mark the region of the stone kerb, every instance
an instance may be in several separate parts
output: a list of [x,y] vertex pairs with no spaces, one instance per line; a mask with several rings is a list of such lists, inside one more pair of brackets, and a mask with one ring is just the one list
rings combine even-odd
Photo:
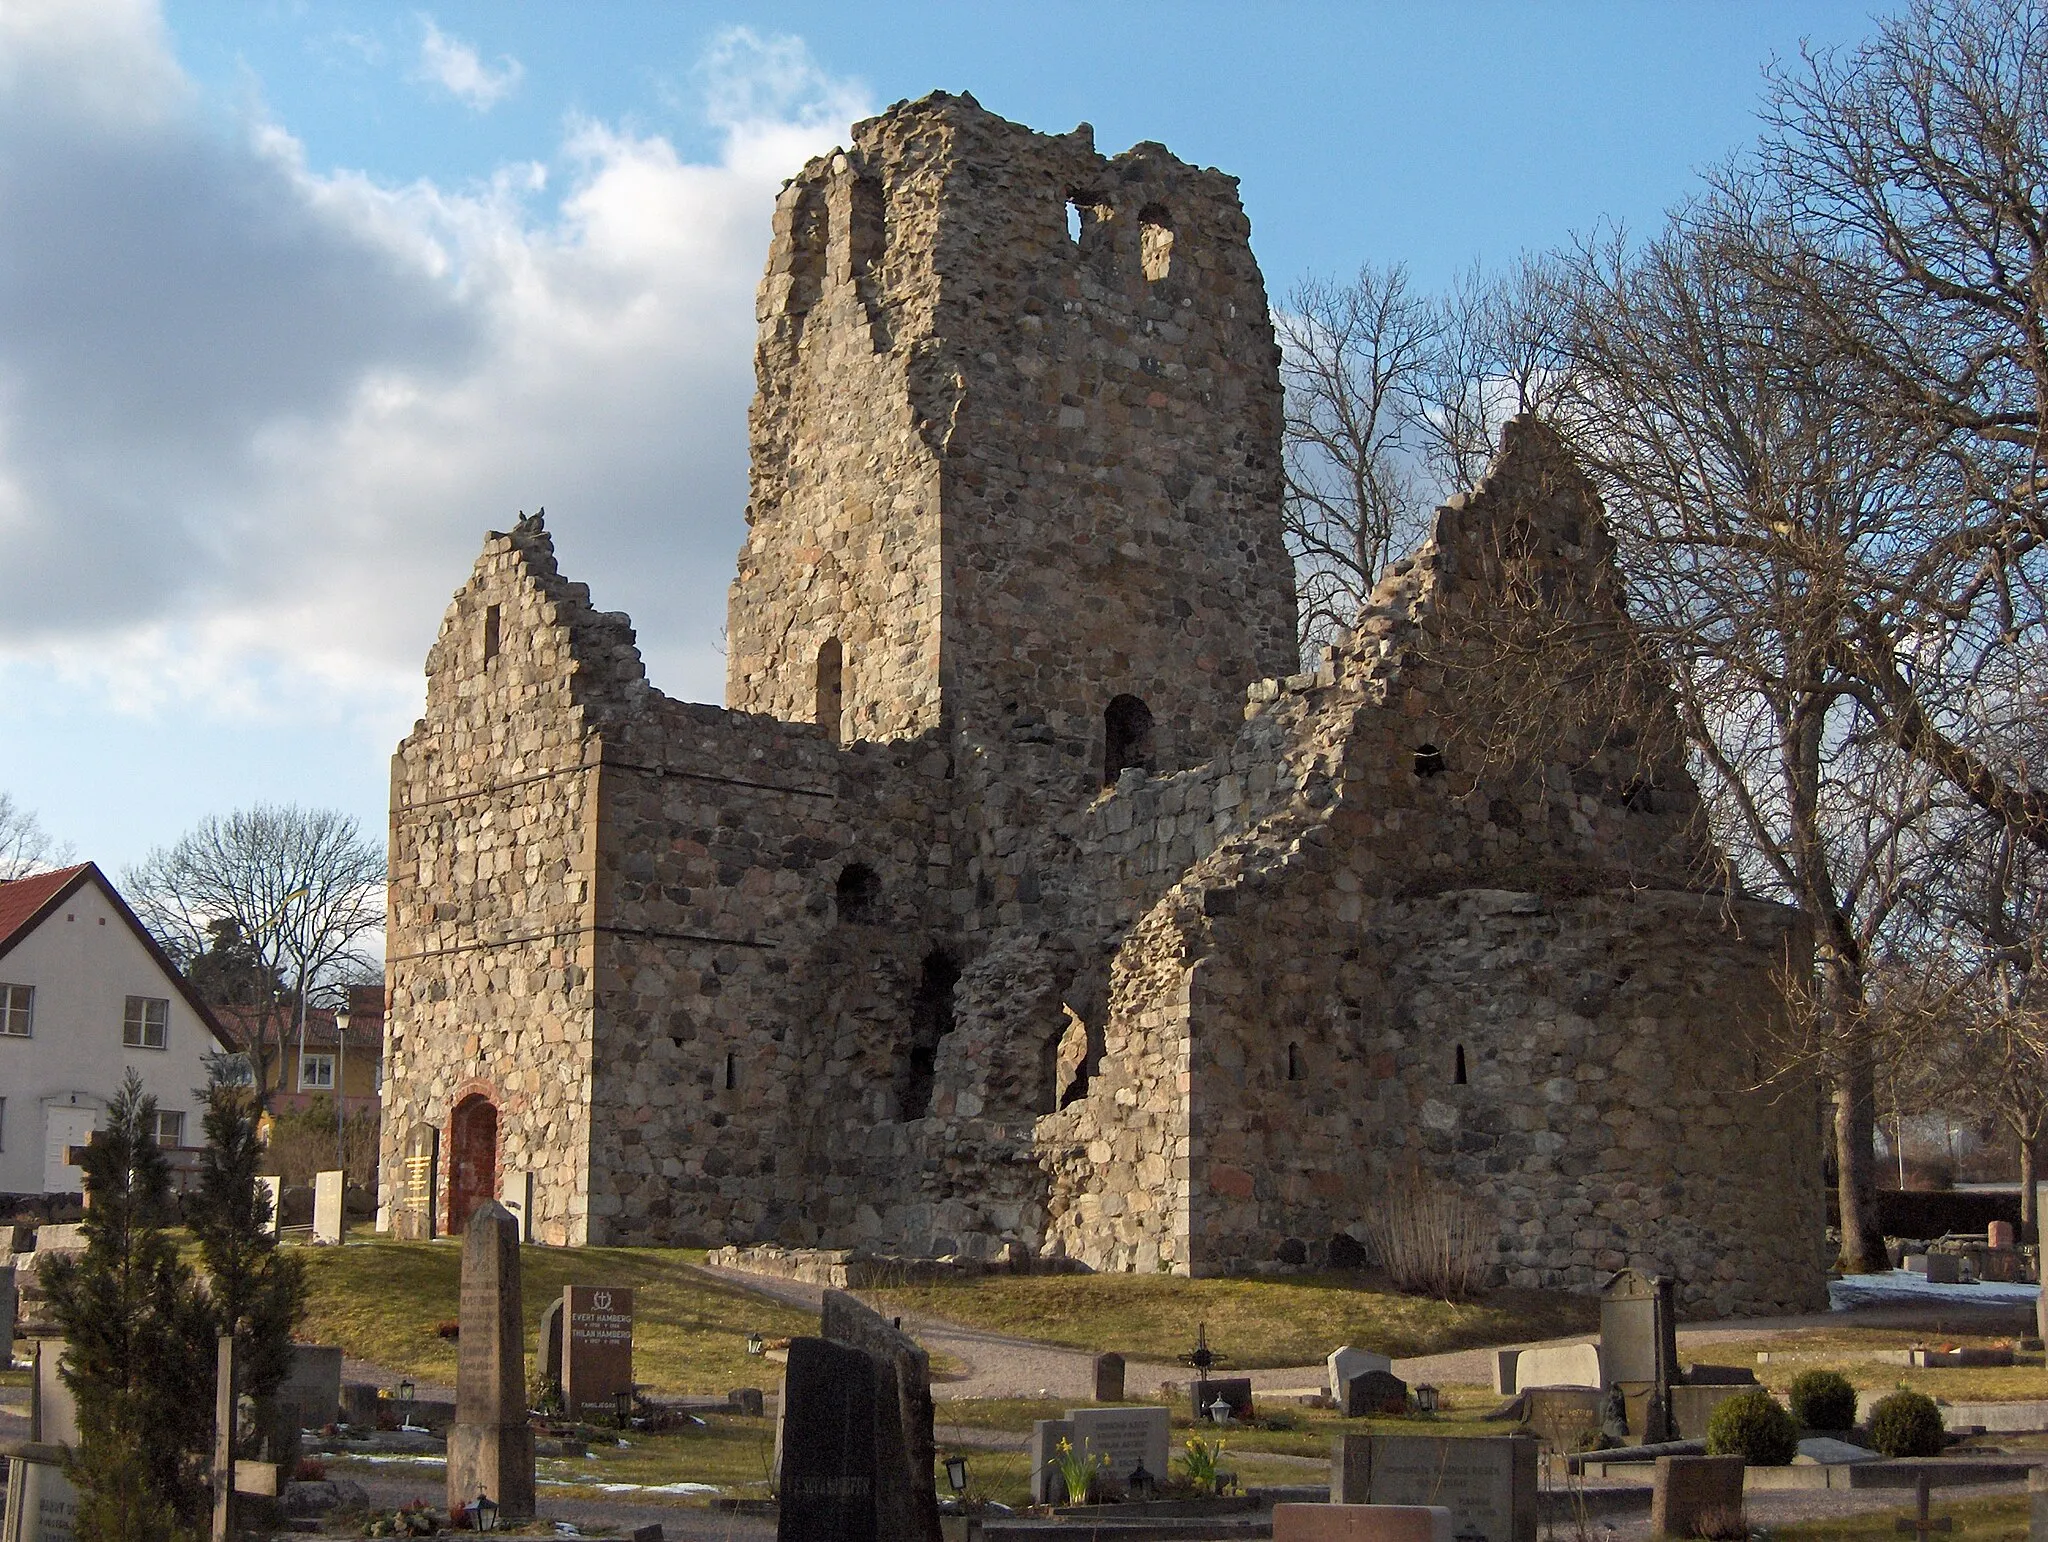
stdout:
[[1314,1504],[1284,1503],[1274,1506],[1272,1524],[1273,1542],[1454,1542],[1453,1512],[1442,1506],[1375,1504]]

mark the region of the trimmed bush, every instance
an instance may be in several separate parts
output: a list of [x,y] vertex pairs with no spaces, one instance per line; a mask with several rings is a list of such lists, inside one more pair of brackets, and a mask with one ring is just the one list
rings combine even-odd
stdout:
[[1939,1455],[1946,1444],[1938,1407],[1931,1398],[1918,1392],[1902,1389],[1885,1397],[1876,1404],[1871,1418],[1870,1445],[1886,1457],[1925,1457]]
[[1792,1381],[1789,1392],[1790,1411],[1797,1424],[1807,1430],[1846,1431],[1855,1426],[1857,1413],[1857,1396],[1853,1385],[1840,1373],[1828,1370],[1812,1370],[1801,1373]]
[[1706,1442],[1709,1455],[1740,1455],[1749,1466],[1787,1466],[1797,1451],[1798,1431],[1791,1414],[1764,1388],[1759,1387],[1723,1401],[1710,1417]]

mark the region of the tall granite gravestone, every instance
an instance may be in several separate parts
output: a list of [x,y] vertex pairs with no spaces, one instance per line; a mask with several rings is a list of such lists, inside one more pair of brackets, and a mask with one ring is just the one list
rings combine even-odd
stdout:
[[537,1177],[531,1170],[509,1170],[504,1173],[501,1183],[501,1201],[519,1222],[521,1242],[530,1244],[535,1240],[533,1211]]
[[336,1170],[316,1173],[314,1189],[313,1239],[316,1243],[339,1244],[345,1240],[345,1215],[344,1210],[345,1172]]
[[1034,1504],[1053,1504],[1065,1502],[1067,1498],[1064,1481],[1058,1467],[1059,1445],[1062,1440],[1078,1450],[1074,1428],[1070,1420],[1035,1420],[1027,1449],[1030,1466],[1029,1489],[1031,1499]]
[[1534,1542],[1537,1528],[1537,1441],[1526,1436],[1468,1437],[1342,1434],[1333,1441],[1331,1504],[1443,1505],[1452,1511],[1456,1536],[1476,1542]]
[[542,1313],[537,1334],[536,1363],[544,1380],[559,1387],[562,1377],[563,1341],[562,1326],[564,1302],[560,1297],[549,1303]]
[[74,1447],[80,1442],[75,1395],[63,1381],[59,1370],[65,1341],[59,1339],[41,1338],[34,1341],[30,1415],[30,1440],[41,1444]]
[[282,1227],[283,1195],[283,1178],[277,1175],[259,1175],[256,1180],[257,1186],[267,1199],[269,1208],[264,1228],[265,1233],[274,1238],[280,1235]]
[[1122,1403],[1125,1393],[1125,1360],[1121,1354],[1110,1352],[1097,1355],[1093,1361],[1094,1383],[1094,1401],[1101,1403]]
[[436,1236],[436,1205],[438,1193],[438,1128],[431,1124],[422,1123],[412,1126],[403,1143],[401,1190],[393,1210],[393,1228],[399,1240],[426,1241]]
[[893,1403],[893,1388],[885,1388],[882,1363],[861,1349],[820,1338],[800,1337],[790,1343],[779,1418],[778,1497],[780,1542],[884,1542],[877,1515],[879,1472],[877,1435],[885,1401]]
[[485,1494],[498,1503],[503,1520],[530,1519],[535,1513],[535,1468],[533,1439],[527,1416],[517,1221],[494,1200],[478,1205],[465,1231],[462,1260],[456,1422],[449,1428],[447,1450],[447,1500],[451,1509]]
[[570,1286],[563,1293],[561,1319],[561,1380],[566,1410],[571,1418],[611,1418],[615,1415],[619,1393],[631,1394],[633,1386],[633,1291],[625,1288]]
[[1606,1385],[1648,1383],[1654,1391],[1645,1405],[1652,1411],[1648,1423],[1639,1430],[1632,1419],[1630,1429],[1648,1443],[1669,1439],[1669,1419],[1659,1415],[1670,1405],[1670,1389],[1679,1379],[1675,1332],[1673,1283],[1669,1278],[1650,1276],[1629,1268],[1617,1272],[1602,1289],[1600,1366]]
[[[824,1294],[821,1319],[824,1338],[863,1350],[877,1361],[881,1369],[881,1406],[876,1428],[881,1480],[877,1490],[877,1518],[888,1542],[941,1542],[934,1477],[935,1467],[934,1413],[928,1356],[911,1338],[850,1294],[829,1288]],[[887,1396],[893,1380],[894,1398]]]

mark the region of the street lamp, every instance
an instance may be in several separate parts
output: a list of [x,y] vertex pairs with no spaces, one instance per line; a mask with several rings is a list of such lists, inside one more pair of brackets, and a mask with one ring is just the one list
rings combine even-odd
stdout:
[[[336,1162],[346,1173],[345,1137],[345,1039],[350,1020],[349,1001],[345,985],[342,999],[334,1014],[336,1030],[337,1050],[334,1094],[336,1102],[337,1133]],[[344,1176],[344,1194],[347,1182]]]

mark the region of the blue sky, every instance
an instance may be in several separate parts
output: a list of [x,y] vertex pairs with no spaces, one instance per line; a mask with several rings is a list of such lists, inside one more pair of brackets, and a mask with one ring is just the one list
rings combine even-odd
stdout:
[[1643,228],[1694,186],[1695,172],[1748,142],[1764,64],[1868,35],[1870,3],[1684,4],[445,4],[426,7],[215,0],[0,0],[0,785],[78,851],[117,871],[205,815],[261,799],[339,806],[381,831],[390,750],[418,710],[421,658],[485,531],[545,503],[566,568],[636,622],[655,683],[678,697],[720,699],[723,591],[740,535],[753,296],[778,183],[864,114],[931,89],[970,90],[991,109],[1051,132],[1088,120],[1106,152],[1145,138],[1237,175],[1275,300],[1301,276],[1399,260],[1425,288],[1610,219]]

